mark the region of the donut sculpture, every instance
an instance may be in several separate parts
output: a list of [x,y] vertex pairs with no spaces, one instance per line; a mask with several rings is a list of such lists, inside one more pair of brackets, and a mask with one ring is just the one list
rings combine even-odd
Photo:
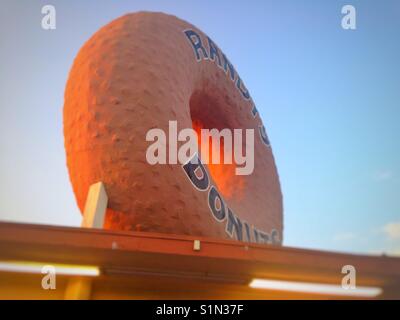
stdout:
[[[70,178],[79,208],[82,213],[90,185],[99,181],[104,182],[109,200],[104,228],[116,230],[127,230],[203,236],[252,242],[280,244],[282,240],[282,198],[278,175],[269,141],[260,117],[247,89],[235,69],[226,56],[209,37],[192,25],[173,16],[160,13],[139,12],[122,16],[100,29],[81,48],[73,64],[65,90],[64,117],[64,131],[67,162]],[[145,159],[150,143],[146,137],[151,129],[159,128],[168,133],[171,128],[171,121],[176,121],[178,131],[185,128],[204,129],[254,129],[254,171],[247,175],[235,174],[236,164],[202,164],[201,155],[197,155],[198,162],[154,164]],[[174,143],[168,140],[167,149]]]

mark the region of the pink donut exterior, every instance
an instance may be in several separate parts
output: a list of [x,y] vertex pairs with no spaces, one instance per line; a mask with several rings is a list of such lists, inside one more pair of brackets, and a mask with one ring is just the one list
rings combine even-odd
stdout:
[[[282,242],[283,222],[282,196],[277,170],[271,148],[260,133],[263,125],[259,115],[255,111],[253,101],[236,71],[232,72],[224,54],[206,35],[194,26],[173,16],[160,13],[139,12],[122,16],[103,27],[84,44],[74,61],[65,90],[64,117],[64,132],[68,171],[79,208],[83,211],[90,184],[102,181],[105,185],[109,200],[105,224],[105,229],[142,231],[200,236],[256,242],[278,244]],[[251,175],[229,177],[229,188],[222,192],[218,191],[223,183],[209,174],[209,185],[206,190],[200,190],[194,186],[181,164],[150,165],[146,160],[146,151],[150,144],[146,139],[147,132],[153,128],[159,128],[168,133],[168,123],[173,120],[177,121],[178,129],[191,128],[194,120],[199,121],[211,128],[254,129],[254,171]],[[216,219],[210,207],[210,190],[214,186],[223,201],[225,214],[224,219]],[[199,38],[205,51],[195,47]]]

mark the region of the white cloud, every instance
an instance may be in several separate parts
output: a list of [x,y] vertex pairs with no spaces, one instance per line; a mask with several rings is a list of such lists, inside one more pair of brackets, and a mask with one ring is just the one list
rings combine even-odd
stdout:
[[343,233],[340,233],[335,235],[334,237],[334,241],[342,242],[354,240],[357,238],[357,235],[351,232],[347,232]]
[[393,178],[393,172],[389,170],[383,170],[376,172],[374,175],[375,180],[382,181],[384,181],[389,180]]
[[400,256],[400,249],[397,249],[389,251],[389,254],[396,256]]
[[383,231],[389,239],[400,239],[400,222],[394,222],[386,224],[383,228]]

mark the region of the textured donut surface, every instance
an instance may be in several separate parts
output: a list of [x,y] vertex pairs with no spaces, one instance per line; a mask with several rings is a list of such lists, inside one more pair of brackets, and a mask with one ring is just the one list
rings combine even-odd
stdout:
[[[64,132],[68,171],[79,208],[83,211],[89,187],[100,180],[104,183],[109,200],[104,228],[116,230],[128,230],[193,235],[257,242],[280,243],[282,239],[282,196],[276,166],[262,123],[248,92],[239,76],[222,51],[202,32],[194,26],[173,16],[160,13],[140,12],[123,16],[106,25],[93,35],[83,46],[75,59],[66,85],[64,109]],[[154,127],[168,132],[169,121],[177,121],[178,129],[191,128],[197,123],[206,128],[254,129],[254,172],[247,176],[231,175],[228,170],[213,170],[210,166],[204,165],[209,175],[209,187],[202,191],[195,188],[180,164],[151,165],[146,160],[146,151],[149,145],[145,134]],[[223,201],[225,216],[219,220],[211,213],[209,201],[211,191],[217,191]],[[196,50],[197,36],[201,39],[202,48]]]

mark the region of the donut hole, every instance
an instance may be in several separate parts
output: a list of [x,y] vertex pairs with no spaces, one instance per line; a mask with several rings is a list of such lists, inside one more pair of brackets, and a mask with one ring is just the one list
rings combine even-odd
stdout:
[[[224,155],[225,151],[225,143],[232,143],[226,140],[221,136],[220,145],[214,145],[211,138],[206,141],[201,141],[201,129],[216,129],[220,131],[224,129],[229,129],[233,140],[233,129],[240,129],[241,127],[237,120],[233,111],[235,106],[226,98],[216,95],[215,96],[199,91],[193,94],[190,100],[190,111],[193,129],[197,132],[199,151],[202,161],[205,157],[201,153],[201,146],[208,143],[209,156],[208,154],[209,163],[204,163],[217,188],[224,197],[237,200],[243,198],[245,180],[243,176],[236,175],[236,166],[233,151],[233,146],[226,146],[229,151],[232,163],[226,163]],[[219,163],[213,163],[213,153],[219,153]]]

